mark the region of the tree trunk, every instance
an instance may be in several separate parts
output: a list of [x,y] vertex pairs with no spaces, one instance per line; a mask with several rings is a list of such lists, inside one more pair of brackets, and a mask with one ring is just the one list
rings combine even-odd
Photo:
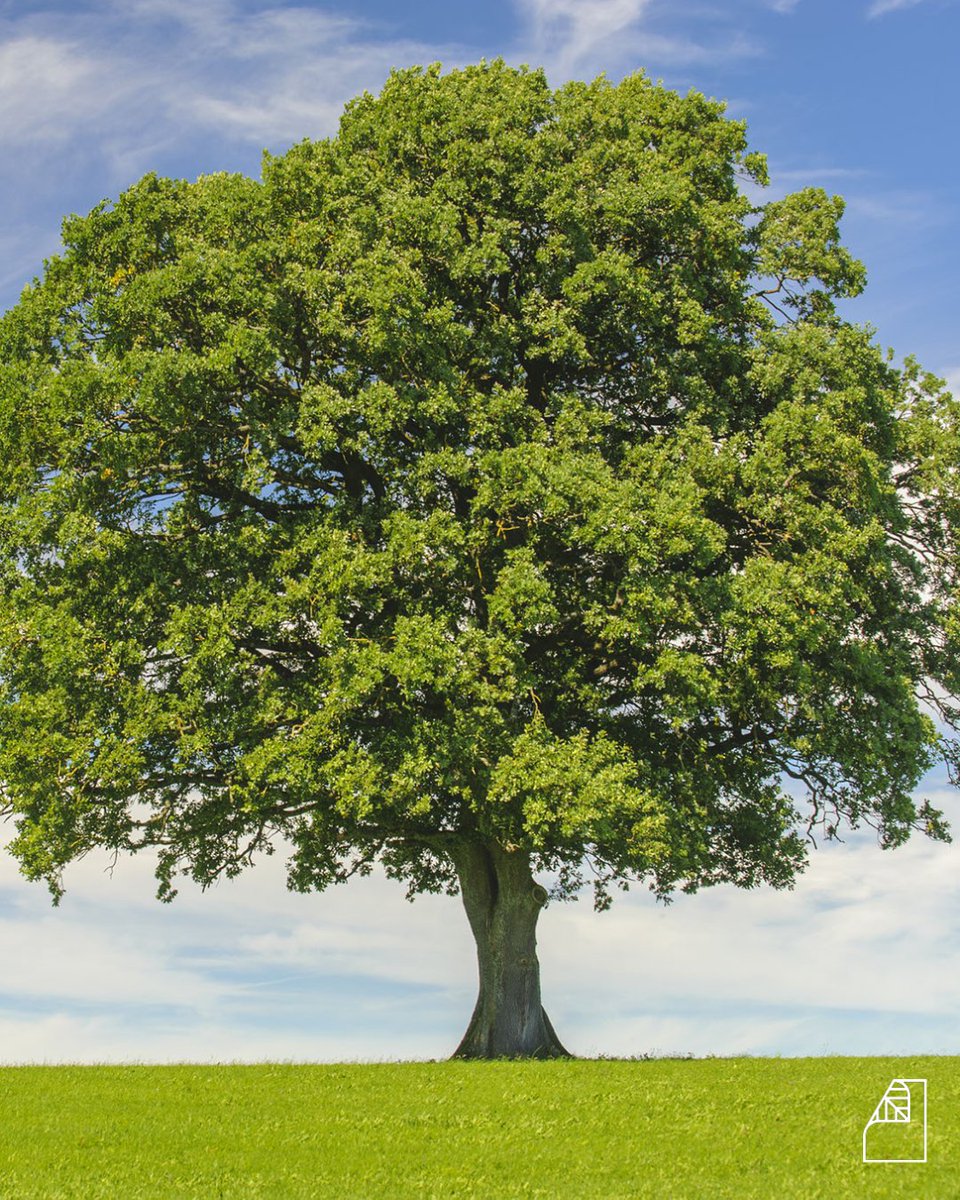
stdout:
[[532,876],[528,854],[522,851],[508,851],[495,843],[463,843],[453,853],[463,901],[477,947],[479,971],[479,994],[470,1024],[454,1056],[464,1058],[528,1057],[533,1058],[568,1057],[542,1007],[535,933],[537,920],[548,895]]

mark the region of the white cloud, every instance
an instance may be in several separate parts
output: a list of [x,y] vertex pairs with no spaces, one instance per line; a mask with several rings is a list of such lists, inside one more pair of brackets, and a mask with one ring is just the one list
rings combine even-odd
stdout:
[[692,998],[709,994],[711,1006],[748,1011],[753,1006],[801,1010],[825,1009],[894,1014],[908,1012],[948,1017],[960,1002],[960,979],[951,964],[960,965],[960,953],[951,916],[943,907],[943,897],[952,889],[958,853],[952,848],[918,842],[888,855],[869,845],[832,846],[815,853],[811,867],[792,892],[740,892],[730,887],[679,900],[660,910],[638,898],[614,908],[602,919],[586,911],[569,914],[563,922],[544,922],[543,943],[577,962],[578,975],[565,981],[565,994],[575,1006],[588,1005],[596,982],[616,972],[617,988],[597,987],[601,1007],[622,1012],[628,995],[647,1007],[654,973],[658,1009],[688,1006]]
[[879,186],[869,191],[864,190],[844,192],[849,214],[880,224],[894,227],[899,231],[909,228],[920,229],[933,228],[951,219],[953,214],[950,203],[933,192],[916,189]]
[[92,854],[67,870],[67,895],[55,910],[43,886],[23,881],[5,850],[0,848],[0,1061],[155,1061],[278,1058],[428,1057],[453,1050],[473,1006],[476,966],[468,927],[459,900],[428,896],[411,905],[403,901],[403,888],[379,876],[312,897],[288,892],[282,858],[264,860],[239,879],[222,883],[204,892],[186,880],[172,905],[157,903],[151,857],[122,858],[111,875],[103,870],[108,856]]
[[302,8],[279,8],[243,16],[224,5],[218,19],[205,12],[199,29],[196,13],[186,19],[183,27],[204,49],[204,61],[213,50],[215,69],[207,74],[202,61],[193,61],[181,91],[170,101],[182,118],[234,137],[273,145],[334,132],[345,101],[365,88],[377,89],[392,67],[441,58],[455,57],[446,48],[377,38],[375,30],[360,23]]
[[148,170],[191,176],[220,169],[257,173],[261,148],[279,151],[305,137],[323,137],[335,132],[344,103],[362,90],[378,91],[392,67],[438,60],[458,66],[458,48],[395,38],[381,26],[309,7],[227,0],[193,3],[171,0],[95,0],[55,14],[31,5],[15,6],[15,15],[0,19],[0,150],[5,160],[0,186],[0,249],[15,242],[12,254],[3,256],[0,308],[13,301],[22,286],[38,269],[52,239],[35,234],[42,220],[54,236],[66,211],[85,212],[104,197],[115,195]]
[[[204,894],[190,884],[172,905],[157,904],[148,859],[122,860],[111,878],[92,857],[70,869],[62,908],[52,911],[42,889],[17,879],[11,859],[0,852],[0,960],[6,965],[0,995],[0,1061],[150,1061],[439,1057],[452,1051],[472,1009],[477,971],[463,908],[456,898],[426,896],[406,905],[401,887],[377,875],[315,897],[288,893],[280,855]],[[794,892],[709,890],[664,908],[641,890],[620,898],[608,914],[594,914],[588,900],[547,908],[539,932],[545,1003],[563,1040],[577,1053],[774,1053],[959,1051],[953,1017],[960,1002],[960,941],[945,897],[954,891],[958,850],[918,839],[897,852],[882,853],[866,838],[818,851]]]
[[323,46],[355,36],[362,28],[362,23],[346,16],[323,12],[311,7],[293,5],[267,6],[247,12],[234,0],[207,0],[202,4],[181,0],[121,0],[113,5],[115,11],[127,20],[132,17],[151,24],[170,27],[189,36],[204,53],[251,59],[288,53],[292,49]]
[[784,168],[773,162],[768,162],[770,182],[768,186],[760,186],[748,181],[741,181],[741,189],[752,203],[761,205],[782,198],[789,193],[807,187],[822,187],[827,191],[840,186],[844,195],[848,195],[848,187],[865,178],[869,174],[865,170],[853,167],[807,166]]
[[771,175],[775,175],[775,181],[780,182],[794,184],[801,186],[812,186],[829,181],[843,181],[855,179],[862,179],[866,173],[863,168],[811,166],[798,168],[771,170]]
[[56,225],[52,227],[37,226],[31,223],[23,223],[16,231],[0,232],[0,295],[5,289],[18,285],[22,285],[39,272],[43,259],[56,252],[60,242]]
[[650,0],[521,0],[521,9],[525,11],[532,24],[534,34],[538,41],[547,44],[559,39],[565,46],[574,46],[585,56],[597,46],[630,30],[645,16],[650,6]]
[[78,919],[72,914],[51,913],[25,920],[22,915],[0,919],[0,933],[7,969],[2,991],[26,1001],[40,999],[78,1004],[108,1002],[113,1005],[181,1005],[188,996],[190,1007],[201,1007],[216,995],[209,982],[171,964],[163,945],[144,946],[140,933],[132,924],[117,928],[98,911],[99,920]]
[[757,47],[741,34],[723,35],[715,43],[698,36],[660,32],[656,23],[657,9],[651,0],[516,0],[516,7],[527,25],[523,55],[545,66],[552,80],[558,82],[572,75],[601,70],[612,72],[615,68],[658,67],[708,63],[757,53]]
[[105,111],[111,100],[109,74],[105,76],[97,57],[82,47],[63,39],[26,35],[0,42],[0,145],[60,141],[70,137],[77,124]]
[[959,400],[960,398],[960,366],[955,366],[947,368],[940,373],[945,380],[948,388]]
[[923,0],[877,0],[867,9],[867,17],[874,18],[891,12],[914,7],[923,2]]
[[42,14],[25,14],[7,26],[12,31],[0,46],[0,144],[50,138],[95,140],[98,150],[108,144],[120,152],[129,145],[194,135],[197,123],[235,139],[276,143],[332,133],[345,100],[365,87],[379,87],[391,67],[447,56],[447,48],[388,38],[374,25],[305,7],[283,6],[250,10],[230,0],[201,4],[140,0],[136,3],[83,9],[61,17],[54,28]]
[[[396,1038],[389,1030],[372,1029],[360,1035],[331,1035],[278,1028],[240,1031],[215,1019],[190,1026],[178,1021],[152,1027],[147,1040],[141,1027],[122,1025],[107,1017],[59,1013],[39,1016],[0,1016],[0,1043],[3,1065],[73,1063],[279,1062],[384,1061],[397,1059]],[[438,1056],[436,1038],[422,1034],[406,1038],[404,1045],[406,1059],[427,1059]]]

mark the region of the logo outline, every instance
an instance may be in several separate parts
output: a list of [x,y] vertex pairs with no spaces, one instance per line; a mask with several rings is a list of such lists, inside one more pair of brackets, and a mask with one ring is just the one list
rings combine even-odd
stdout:
[[[897,1077],[891,1081],[862,1131],[863,1164],[926,1163],[928,1150],[927,1099],[928,1079]],[[922,1085],[923,1141],[923,1158],[870,1158],[867,1152],[867,1134],[872,1126],[880,1124],[911,1124],[914,1116],[913,1095],[910,1085]]]

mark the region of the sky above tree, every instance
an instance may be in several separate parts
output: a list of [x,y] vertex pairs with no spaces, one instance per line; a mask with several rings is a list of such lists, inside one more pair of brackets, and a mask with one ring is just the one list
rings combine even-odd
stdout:
[[[109,4],[0,2],[0,307],[7,308],[59,242],[59,219],[115,195],[150,169],[186,178],[221,170],[258,174],[261,151],[333,133],[344,102],[363,90],[378,91],[391,67],[438,61],[450,68],[494,56],[545,67],[552,85],[605,72],[614,80],[640,67],[669,86],[726,99],[730,115],[747,120],[751,147],[768,154],[772,196],[808,185],[845,196],[844,241],[868,266],[867,292],[844,307],[844,316],[875,325],[880,344],[913,355],[960,390],[955,281],[960,270],[960,164],[954,151],[958,103],[953,85],[960,7],[954,0],[732,0],[724,5],[684,0],[499,0],[481,5],[441,2],[266,5],[244,0],[124,0]],[[459,902],[429,896],[408,909],[398,886],[376,877],[320,897],[287,896],[277,861],[203,897],[189,893],[170,908],[155,905],[148,864],[85,862],[58,913],[50,912],[45,890],[22,883],[7,857],[0,859],[0,952],[7,967],[0,997],[0,1059],[391,1057],[448,1053],[472,1001],[472,946]],[[577,1053],[666,1051],[782,1053],[960,1051],[954,1024],[960,945],[950,913],[958,849],[922,843],[882,856],[867,835],[824,850],[794,894],[708,892],[665,910],[642,892],[595,917],[588,903],[553,908],[540,930],[553,1016]],[[924,793],[960,823],[960,807],[940,777]]]

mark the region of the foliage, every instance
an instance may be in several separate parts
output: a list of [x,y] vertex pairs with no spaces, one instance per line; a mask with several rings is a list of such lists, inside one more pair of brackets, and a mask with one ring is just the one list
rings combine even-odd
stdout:
[[338,134],[265,159],[262,181],[217,174],[190,183],[149,175],[118,198],[64,224],[64,248],[0,324],[0,773],[24,871],[59,891],[62,867],[91,847],[160,848],[160,895],[170,897],[180,869],[204,883],[237,871],[280,839],[292,844],[291,886],[318,889],[380,860],[413,891],[454,887],[451,840],[478,837],[525,850],[570,893],[589,864],[602,906],[610,883],[644,878],[660,894],[717,882],[788,884],[805,859],[802,827],[873,823],[887,846],[918,828],[945,837],[939,813],[911,798],[920,776],[948,746],[918,699],[918,689],[955,716],[957,404],[917,368],[897,369],[833,305],[861,289],[864,271],[837,240],[842,201],[811,189],[757,208],[739,184],[766,181],[763,157],[747,152],[744,127],[696,92],[682,98],[639,75],[549,88],[542,73],[496,62],[454,71],[407,69],[347,107]]
[[[938,1198],[953,1194],[955,1170],[949,1151],[960,1134],[960,1075],[957,1058],[831,1058],[820,1059],[730,1059],[527,1063],[0,1068],[0,1191],[21,1200],[105,1200],[165,1196],[172,1200],[321,1198],[522,1197],[562,1200],[591,1196],[652,1200],[666,1195],[756,1200],[777,1196],[832,1200],[837,1197]],[[861,1131],[892,1077],[928,1077],[930,1098],[929,1161],[924,1165],[863,1166]]]

